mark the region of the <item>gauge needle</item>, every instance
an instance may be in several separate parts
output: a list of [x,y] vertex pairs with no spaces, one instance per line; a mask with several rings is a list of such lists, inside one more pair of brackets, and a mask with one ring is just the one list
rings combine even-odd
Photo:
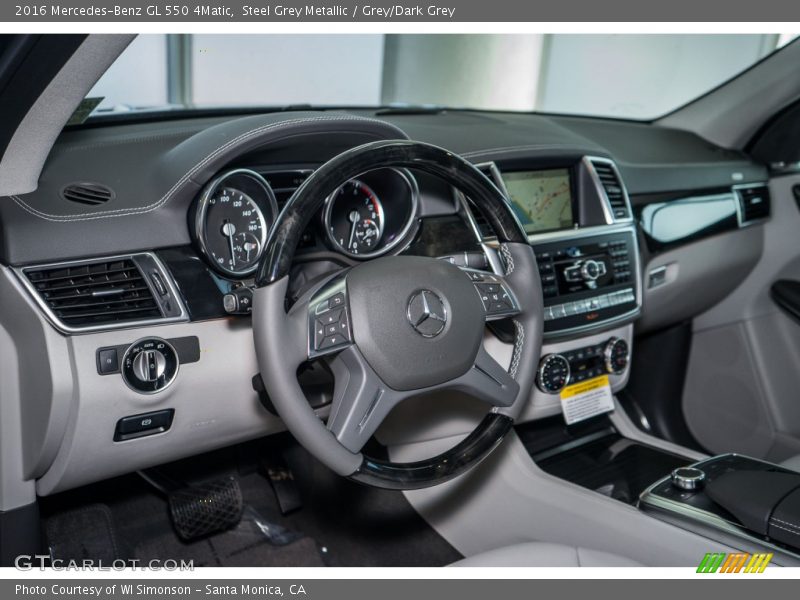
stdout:
[[348,248],[352,249],[357,223],[361,219],[360,213],[356,210],[354,210],[349,213],[348,218],[351,223],[352,223],[350,236],[348,244]]
[[234,224],[227,220],[223,222],[222,232],[228,239],[232,265],[235,266],[236,261],[234,247],[233,236],[235,232],[235,228]]

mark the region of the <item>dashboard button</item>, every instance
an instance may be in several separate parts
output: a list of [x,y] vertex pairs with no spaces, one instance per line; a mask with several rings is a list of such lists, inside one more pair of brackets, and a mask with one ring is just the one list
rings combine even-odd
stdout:
[[98,350],[98,356],[97,360],[98,370],[99,374],[108,374],[117,373],[119,369],[118,353],[116,348],[107,348]]
[[123,418],[118,421],[115,429],[114,440],[118,442],[163,432],[168,430],[171,426],[174,413],[173,409],[164,410],[141,414]]

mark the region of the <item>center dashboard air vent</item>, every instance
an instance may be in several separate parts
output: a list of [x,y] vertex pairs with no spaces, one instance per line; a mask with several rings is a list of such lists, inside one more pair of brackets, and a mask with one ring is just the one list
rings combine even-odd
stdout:
[[137,254],[129,256],[31,267],[21,269],[23,281],[58,327],[68,332],[74,332],[104,329],[164,321],[184,320],[185,312],[160,263],[150,254]]
[[[272,189],[275,196],[279,211],[282,211],[284,207],[294,193],[313,171],[310,169],[296,169],[284,171],[259,171],[268,183]],[[303,249],[312,247],[316,245],[316,238],[314,235],[312,227],[308,227],[303,233],[297,247]]]
[[102,184],[96,183],[71,183],[62,188],[61,193],[62,198],[68,201],[84,205],[93,206],[102,205],[114,199],[115,195],[114,191],[110,188]]
[[613,163],[609,161],[600,159],[590,159],[590,162],[601,184],[609,203],[614,220],[625,220],[631,217],[630,209],[626,193],[617,170]]

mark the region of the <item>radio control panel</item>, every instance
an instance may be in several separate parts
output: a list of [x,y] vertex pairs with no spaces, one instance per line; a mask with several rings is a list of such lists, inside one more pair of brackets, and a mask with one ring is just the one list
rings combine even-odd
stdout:
[[617,232],[534,244],[544,298],[545,310],[544,314],[545,334],[555,334],[592,328],[607,322],[636,316],[640,308],[638,277],[638,253],[633,229]]

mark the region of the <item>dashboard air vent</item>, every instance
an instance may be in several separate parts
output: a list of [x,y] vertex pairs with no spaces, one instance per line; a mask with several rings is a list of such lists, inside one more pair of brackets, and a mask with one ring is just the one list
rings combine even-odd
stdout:
[[592,160],[591,163],[604,189],[609,202],[614,219],[617,220],[630,218],[630,214],[628,205],[623,187],[617,172],[611,163],[604,161]]
[[311,174],[312,170],[293,170],[291,171],[263,172],[260,174],[265,178],[275,194],[279,209],[282,209],[294,192],[305,180]]
[[[298,169],[287,171],[269,171],[260,173],[268,183],[272,189],[275,196],[279,211],[283,209],[286,204],[296,190],[308,177],[313,171],[309,169]],[[308,227],[303,233],[297,247],[303,249],[316,246],[316,239],[312,227]]]
[[470,198],[469,203],[469,208],[476,226],[480,234],[481,238],[486,239],[495,236],[494,230],[489,222]]
[[159,305],[139,268],[130,257],[105,261],[79,263],[28,269],[23,272],[33,287],[53,314],[61,323],[73,328],[88,327],[159,318],[163,316]]
[[95,206],[104,204],[115,198],[115,194],[112,189],[104,185],[97,183],[72,183],[64,187],[61,191],[61,196],[66,200],[84,205]]
[[768,186],[753,186],[751,187],[745,187],[735,188],[740,206],[741,224],[765,218],[770,215],[771,205],[769,190]]

